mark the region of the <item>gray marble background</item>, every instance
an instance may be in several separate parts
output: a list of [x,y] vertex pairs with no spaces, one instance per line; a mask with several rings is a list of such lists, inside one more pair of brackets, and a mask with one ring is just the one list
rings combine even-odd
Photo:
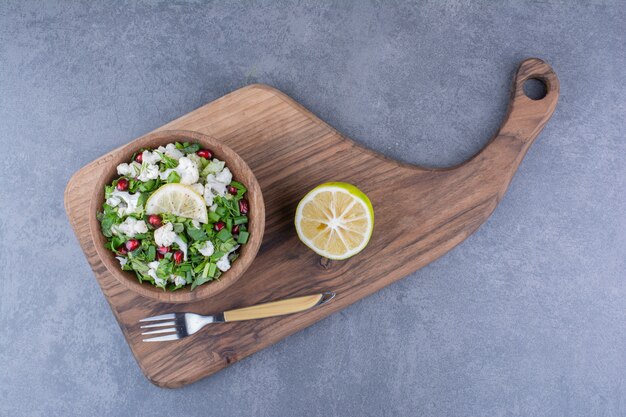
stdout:
[[[0,178],[0,416],[392,416],[626,416],[626,56],[626,4],[622,1],[531,1],[475,2],[448,0],[416,3],[360,2],[128,2],[1,1],[0,8],[0,142],[3,153]],[[95,157],[248,83],[265,82],[286,92],[347,136],[390,157],[422,165],[447,166],[465,161],[489,140],[505,113],[511,77],[520,59],[538,55],[552,64],[561,80],[561,98],[555,115],[528,154],[497,211],[477,233],[440,260],[347,309],[207,379],[179,390],[158,389],[143,378],[73,235],[63,209],[63,190],[71,174]]]

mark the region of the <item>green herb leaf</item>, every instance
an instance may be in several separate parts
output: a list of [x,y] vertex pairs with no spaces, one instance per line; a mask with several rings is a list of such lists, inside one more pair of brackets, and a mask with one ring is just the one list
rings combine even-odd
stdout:
[[154,179],[140,184],[139,187],[139,191],[144,192],[149,192],[153,190],[157,187],[158,181]]
[[112,233],[111,229],[113,225],[117,224],[118,220],[119,220],[117,216],[117,215],[110,213],[111,214],[107,214],[103,215],[101,222],[101,228],[102,232],[105,237],[112,237]]
[[156,255],[156,247],[152,245],[151,246],[150,245],[146,254],[146,258],[149,259],[155,259]]
[[201,174],[204,178],[205,177],[209,174],[215,174],[223,170],[225,163],[224,161],[220,161],[216,159],[213,159],[203,170]]
[[225,228],[218,232],[216,236],[217,238],[218,239],[224,242],[231,238],[232,236],[231,232]]
[[197,143],[190,144],[186,143],[185,143],[181,149],[180,149],[183,153],[188,154],[194,153],[200,150],[200,145]]
[[214,263],[209,263],[209,265],[208,276],[213,277],[215,277],[217,270],[217,265]]
[[245,186],[241,183],[236,181],[231,181],[230,185],[233,186],[239,190],[246,192],[247,190]]
[[178,234],[183,232],[184,230],[184,225],[181,223],[173,223],[173,231]]
[[222,243],[218,246],[219,251],[222,252],[227,253],[229,252],[236,246],[237,242],[232,238]]
[[149,268],[145,263],[135,258],[134,258],[130,260],[130,261],[134,270],[141,272],[146,272],[150,269]]
[[192,291],[198,286],[207,282],[211,280],[211,277],[207,276],[205,276],[199,275],[194,281],[192,285],[191,290]]
[[207,236],[206,232],[202,229],[199,229],[191,227],[192,228],[187,228],[187,234],[195,241],[205,241],[207,240]]
[[178,161],[175,159],[165,154],[161,154],[161,162],[166,169],[170,169],[175,168],[178,166]]
[[243,224],[248,223],[248,217],[246,216],[238,216],[234,218],[234,223],[235,225],[239,225]]
[[163,260],[159,262],[159,265],[156,271],[156,274],[159,278],[166,279],[173,273],[173,268],[174,264],[172,262]]
[[170,183],[178,183],[180,182],[180,178],[179,174],[175,171],[170,172],[170,173],[167,178],[167,182]]
[[242,244],[246,244],[249,238],[249,232],[245,231],[240,231],[237,241],[238,243]]
[[214,223],[220,220],[220,215],[215,212],[210,211],[209,210],[208,215],[209,222]]

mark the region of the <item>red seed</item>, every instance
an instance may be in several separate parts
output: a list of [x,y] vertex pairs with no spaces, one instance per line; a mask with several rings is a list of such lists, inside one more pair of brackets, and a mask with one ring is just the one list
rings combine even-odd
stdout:
[[138,153],[135,157],[135,161],[141,164],[142,162],[143,156],[142,158],[142,153]]
[[126,245],[121,245],[115,250],[121,255],[126,255],[128,252],[125,246]]
[[238,234],[239,232],[240,226],[238,225],[234,225],[232,228],[232,229],[231,233],[234,234]]
[[127,190],[129,186],[129,182],[128,179],[124,178],[120,178],[118,181],[116,186],[117,190],[121,191],[125,191]]
[[184,256],[184,254],[181,250],[178,250],[173,254],[173,258],[176,264],[180,264],[183,260]]
[[148,223],[154,227],[154,228],[158,228],[161,227],[162,223],[162,220],[160,216],[155,214],[148,216]]
[[221,230],[225,227],[225,223],[221,221],[219,221],[214,224],[214,228],[216,231],[220,231]]
[[240,213],[245,215],[246,214],[249,212],[249,205],[248,200],[244,199],[243,199],[239,201],[239,207]]
[[202,149],[198,151],[197,150],[197,155],[203,158],[207,159],[211,159],[213,155],[211,151],[207,149]]
[[158,253],[157,251],[156,255],[156,259],[159,260],[165,259],[164,258],[164,254]]
[[170,251],[170,247],[162,246],[157,247],[157,253],[164,255]]
[[131,252],[137,249],[140,245],[140,244],[139,240],[133,239],[129,240],[125,243],[125,245],[126,249],[130,252]]
[[228,188],[228,192],[233,195],[236,195],[238,191],[238,189],[237,188],[233,186],[229,186]]

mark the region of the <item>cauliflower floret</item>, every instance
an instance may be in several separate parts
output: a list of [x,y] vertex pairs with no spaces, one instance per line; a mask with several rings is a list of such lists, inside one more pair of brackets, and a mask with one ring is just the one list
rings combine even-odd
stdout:
[[187,155],[187,157],[195,164],[197,169],[200,170],[201,166],[201,160],[204,158],[202,158],[195,153],[192,153]]
[[179,164],[176,170],[180,177],[181,184],[190,185],[198,182],[199,176],[198,168],[193,161],[186,157],[181,157],[179,160]]
[[159,174],[161,180],[166,181],[171,172],[176,172],[176,170],[175,168],[171,168],[165,170]]
[[159,153],[157,152],[146,151],[148,150],[142,152],[142,162],[148,164],[152,164],[150,165],[156,164],[161,161],[161,157]]
[[195,183],[195,184],[190,185],[190,189],[191,188],[197,193],[200,195],[203,195],[204,193],[204,187],[203,185],[199,183]]
[[122,216],[137,213],[141,211],[142,207],[139,203],[140,193],[131,194],[125,191],[114,190],[111,195],[106,201],[106,205],[107,204],[113,207],[118,207],[118,215]]
[[114,225],[111,229],[112,233],[116,235],[123,234],[129,237],[133,237],[137,234],[146,233],[148,230],[146,223],[142,220],[138,220],[132,217],[128,217],[122,223],[118,225]]
[[210,257],[214,252],[214,246],[212,242],[208,241],[206,241],[203,246],[199,247],[198,250],[202,255],[206,257]]
[[125,176],[136,177],[138,176],[140,172],[141,166],[140,164],[136,162],[132,162],[131,164],[123,163],[118,165],[117,167],[117,171],[118,175]]
[[154,231],[154,235],[155,243],[160,246],[168,247],[172,245],[178,236],[176,234],[173,230],[173,226],[171,223],[167,223]]
[[155,243],[159,246],[170,247],[174,242],[178,245],[181,251],[183,251],[184,256],[184,260],[187,260],[187,256],[188,246],[173,230],[173,226],[171,223],[167,223],[154,231],[154,235]]
[[232,174],[229,168],[225,167],[224,169],[215,176],[216,181],[220,182],[226,185],[230,184],[232,180]]
[[112,207],[117,207],[122,201],[123,200],[119,197],[114,195],[112,195],[104,202],[108,205]]
[[175,168],[167,169],[159,174],[162,180],[167,180],[167,179],[171,172],[175,172],[179,175],[181,184],[190,185],[198,182],[199,177],[199,173],[197,168],[193,162],[186,157],[181,157],[179,160],[179,165]]
[[174,143],[170,143],[165,146],[165,148],[161,147],[158,148],[157,151],[164,153],[168,156],[174,159],[178,160],[185,155],[181,152],[181,151],[177,149]]
[[144,182],[155,179],[159,177],[159,166],[147,163],[144,161],[141,166],[140,173],[137,177],[138,180]]
[[228,258],[228,254],[225,254],[225,255],[221,257],[219,261],[216,264],[217,268],[221,270],[223,272],[225,272],[229,270],[231,266],[230,262]]
[[186,284],[186,279],[180,276],[173,275],[169,278],[171,278],[176,286],[180,285],[181,286],[187,285]]
[[159,261],[154,261],[147,264],[149,268],[147,274],[154,279],[156,285],[159,286],[164,287],[167,281],[161,278],[160,278],[156,275],[156,271],[159,266]]
[[206,205],[210,207],[214,205],[214,198],[218,196],[222,197],[226,194],[227,186],[231,182],[233,177],[231,171],[226,167],[224,167],[224,162],[214,159],[203,172],[208,172],[206,179],[204,194]]
[[205,187],[205,197],[208,193],[213,196],[224,196],[226,192],[226,184],[223,183],[217,180],[215,174],[208,174],[207,177]]
[[216,174],[224,169],[225,163],[224,161],[220,161],[219,159],[215,158],[206,166],[206,167],[203,171],[203,173],[208,174]]

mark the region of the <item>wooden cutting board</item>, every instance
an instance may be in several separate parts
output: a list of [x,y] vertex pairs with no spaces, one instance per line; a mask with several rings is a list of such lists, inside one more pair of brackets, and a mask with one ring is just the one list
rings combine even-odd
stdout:
[[[243,277],[215,297],[184,305],[164,304],[133,294],[112,277],[97,257],[88,229],[89,219],[96,214],[88,211],[94,183],[103,170],[103,163],[119,152],[131,154],[134,149],[132,142],[105,155],[81,169],[71,179],[65,192],[66,211],[83,250],[140,367],[149,380],[161,387],[180,387],[212,374],[302,329],[432,262],[463,241],[487,219],[503,196],[521,160],[554,111],[558,100],[559,82],[549,65],[537,59],[523,61],[515,77],[509,111],[498,133],[482,151],[465,163],[450,169],[426,169],[400,163],[363,148],[346,138],[280,91],[264,85],[251,85],[229,94],[157,129],[199,131],[223,141],[242,156],[256,174],[266,202],[266,231],[258,256]],[[375,229],[370,243],[362,253],[346,261],[330,261],[319,257],[299,242],[292,224],[297,202],[312,188],[325,181],[345,181],[356,185],[370,197],[375,210]],[[289,316],[209,326],[194,336],[170,343],[142,343],[138,320],[144,317],[176,311],[185,311],[207,314],[279,299],[322,292],[327,290],[336,291],[337,299],[319,308]],[[531,100],[524,94],[523,85],[528,78],[540,79],[546,86],[547,94],[542,100]]]

